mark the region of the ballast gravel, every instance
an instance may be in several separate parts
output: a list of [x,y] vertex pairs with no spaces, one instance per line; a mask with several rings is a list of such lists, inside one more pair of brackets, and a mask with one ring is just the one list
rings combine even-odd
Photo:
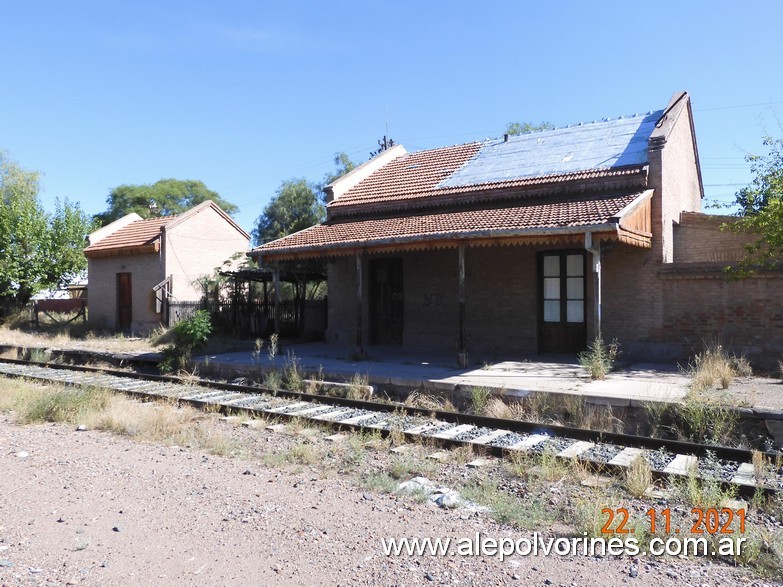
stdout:
[[[712,562],[577,556],[552,557],[511,555],[501,562],[497,557],[385,556],[380,538],[393,537],[474,538],[477,533],[495,539],[530,538],[535,529],[550,537],[559,534],[547,526],[526,531],[493,522],[486,514],[445,509],[398,494],[373,493],[348,480],[309,466],[297,471],[265,467],[262,462],[213,456],[181,447],[140,444],[127,438],[65,425],[18,426],[0,414],[0,585],[283,585],[591,585],[600,576],[602,585],[654,584],[663,587],[686,584],[747,585],[748,573]],[[237,427],[233,433],[284,451],[283,434]]]

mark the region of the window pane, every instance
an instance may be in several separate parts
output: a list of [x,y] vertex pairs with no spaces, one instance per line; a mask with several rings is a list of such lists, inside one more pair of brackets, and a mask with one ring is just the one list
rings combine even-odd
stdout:
[[577,301],[567,301],[567,322],[572,323],[580,323],[584,322],[584,303],[581,299]]
[[552,299],[556,300],[560,299],[560,278],[557,277],[553,278],[544,278],[544,299]]
[[544,322],[560,322],[560,301],[544,301]]
[[567,280],[567,299],[572,300],[580,300],[584,298],[584,286],[582,277],[568,277]]
[[567,255],[567,276],[582,276],[584,268],[583,256],[580,254],[578,255]]
[[544,277],[555,277],[560,275],[560,256],[544,256]]

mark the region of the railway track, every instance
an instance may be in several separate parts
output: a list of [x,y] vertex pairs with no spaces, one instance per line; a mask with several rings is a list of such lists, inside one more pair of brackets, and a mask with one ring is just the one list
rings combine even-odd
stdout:
[[47,364],[0,358],[0,375],[64,384],[100,387],[147,400],[167,400],[220,411],[286,419],[299,418],[342,429],[378,431],[384,436],[396,433],[413,442],[427,439],[448,446],[473,445],[481,452],[498,456],[507,456],[516,452],[537,453],[552,452],[562,459],[577,459],[596,469],[621,472],[639,457],[647,460],[656,478],[694,476],[737,487],[739,494],[746,495],[759,491],[770,493],[783,491],[783,469],[779,452],[754,452],[749,450],[519,421],[350,399],[204,380],[186,381],[181,378],[58,364]]

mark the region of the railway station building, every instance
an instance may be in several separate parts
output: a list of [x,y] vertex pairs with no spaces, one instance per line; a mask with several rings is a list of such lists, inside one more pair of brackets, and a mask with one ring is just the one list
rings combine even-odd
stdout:
[[326,222],[254,248],[249,255],[272,269],[303,259],[321,259],[327,263],[329,302],[326,342],[351,346],[363,354],[374,345],[454,352],[461,365],[476,364],[515,354],[576,354],[598,335],[621,343],[624,356],[637,360],[676,360],[701,349],[704,338],[718,337],[735,351],[759,362],[777,360],[783,352],[783,272],[766,272],[749,279],[728,281],[724,266],[743,257],[744,240],[720,226],[731,219],[702,214],[703,187],[690,96],[680,91],[662,108],[650,112],[411,153],[397,144],[329,185]]

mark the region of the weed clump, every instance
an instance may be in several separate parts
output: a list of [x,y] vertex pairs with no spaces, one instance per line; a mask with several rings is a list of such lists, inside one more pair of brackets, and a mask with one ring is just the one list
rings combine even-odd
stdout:
[[735,377],[742,376],[749,376],[753,374],[748,360],[743,356],[738,357],[732,354],[719,342],[707,341],[704,349],[693,357],[684,370],[692,379],[691,386],[692,391],[704,391],[717,388],[727,389]]
[[177,323],[171,330],[173,337],[173,345],[168,346],[163,349],[164,358],[160,365],[161,371],[166,372],[179,371],[184,369],[189,365],[194,350],[205,345],[212,331],[212,326],[209,313],[204,310],[197,310],[193,316]]
[[588,346],[588,350],[578,354],[579,364],[589,372],[591,379],[605,379],[606,376],[612,369],[617,357],[620,353],[620,345],[616,338],[608,345],[604,344],[602,337],[598,335]]
[[491,395],[490,389],[486,387],[475,386],[471,388],[471,406],[474,414],[483,414]]

